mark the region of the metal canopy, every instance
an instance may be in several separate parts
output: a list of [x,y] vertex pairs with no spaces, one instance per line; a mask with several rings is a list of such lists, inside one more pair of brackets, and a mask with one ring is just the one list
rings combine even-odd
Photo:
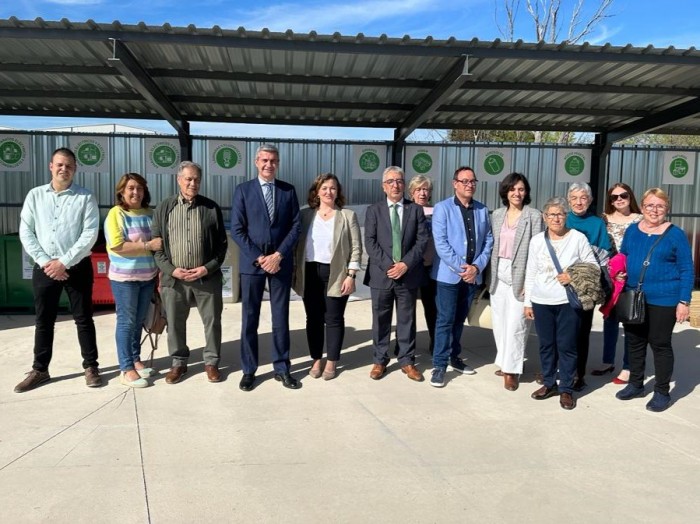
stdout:
[[416,128],[448,129],[453,128],[584,131],[602,134],[607,142],[651,130],[658,133],[700,134],[700,53],[693,48],[686,50],[646,48],[532,43],[449,39],[445,40],[378,37],[306,34],[209,28],[133,25],[117,23],[24,21],[13,18],[0,21],[0,115],[165,119],[176,129],[184,148],[192,121],[394,128],[398,145]]

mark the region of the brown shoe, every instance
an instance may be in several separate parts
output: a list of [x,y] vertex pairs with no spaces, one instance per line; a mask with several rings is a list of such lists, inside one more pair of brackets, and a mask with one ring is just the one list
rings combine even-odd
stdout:
[[85,369],[85,379],[87,387],[98,387],[102,386],[102,380],[100,376],[99,377],[99,372],[98,368],[94,367],[90,367]]
[[504,375],[503,371],[499,369],[494,372],[494,375],[499,376],[504,376]]
[[47,382],[51,379],[48,371],[39,371],[32,369],[29,373],[28,371],[26,378],[16,386],[15,385],[14,392],[17,393],[22,393],[33,389],[37,387],[43,383]]
[[550,398],[553,396],[560,395],[556,383],[553,387],[549,388],[547,386],[543,386],[530,395],[532,399],[538,400],[542,400]]
[[543,375],[541,372],[537,372],[535,375],[535,382],[538,384],[542,385],[544,384],[544,380]]
[[167,384],[173,384],[178,383],[187,372],[187,365],[182,365],[184,366],[179,366],[171,367],[169,371],[166,375],[165,380]]
[[382,378],[386,372],[386,366],[384,365],[378,364],[374,364],[371,370],[370,374],[370,378],[374,380],[378,380]]
[[504,381],[504,386],[506,390],[512,391],[516,391],[519,386],[519,381],[518,374],[510,373],[503,373]]
[[576,406],[576,401],[574,397],[573,397],[571,393],[561,393],[560,398],[560,405],[563,409],[570,410],[574,409]]
[[215,383],[221,381],[221,376],[217,366],[215,365],[205,365],[205,371],[209,382]]
[[424,376],[412,363],[401,368],[403,373],[407,375],[409,379],[419,382],[424,381]]

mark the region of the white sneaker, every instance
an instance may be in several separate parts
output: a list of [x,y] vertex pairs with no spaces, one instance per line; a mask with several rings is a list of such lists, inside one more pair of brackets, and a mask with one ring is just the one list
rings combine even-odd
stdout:
[[136,370],[140,377],[143,378],[148,378],[157,374],[157,371],[153,368],[142,368],[144,369]]
[[120,383],[125,386],[133,388],[145,388],[149,386],[148,382],[145,378],[141,378],[131,381],[127,379],[123,373],[120,376]]
[[449,368],[454,371],[468,375],[473,375],[477,373],[472,367],[462,361],[464,360],[458,357],[456,358],[451,358],[450,361]]

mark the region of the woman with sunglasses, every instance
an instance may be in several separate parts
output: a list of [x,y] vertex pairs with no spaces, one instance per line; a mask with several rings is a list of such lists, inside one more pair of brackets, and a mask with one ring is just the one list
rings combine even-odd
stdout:
[[[619,252],[623,236],[630,225],[638,222],[643,218],[632,190],[626,183],[615,183],[607,192],[608,198],[605,205],[605,211],[602,216],[613,245],[613,252]],[[595,376],[601,376],[614,371],[615,357],[619,331],[619,323],[613,307],[610,313],[604,320],[603,339],[603,362],[601,367],[593,370],[591,374]],[[625,344],[622,369],[618,376],[612,381],[616,384],[626,384],[629,379],[629,368],[627,344],[627,338]]]
[[[620,251],[627,256],[627,278],[625,291],[636,289],[643,269],[646,265],[642,287],[646,302],[646,314],[643,324],[624,324],[629,351],[630,377],[628,385],[617,393],[616,397],[621,400],[628,400],[645,395],[644,381],[647,344],[652,348],[655,380],[653,397],[646,405],[647,411],[660,412],[670,407],[671,399],[669,394],[674,362],[672,336],[675,324],[689,320],[689,309],[694,279],[694,270],[690,245],[684,231],[666,220],[670,209],[669,196],[661,188],[653,188],[646,191],[642,198],[643,220],[629,227],[624,236]],[[654,247],[648,262],[644,263],[652,247]]]

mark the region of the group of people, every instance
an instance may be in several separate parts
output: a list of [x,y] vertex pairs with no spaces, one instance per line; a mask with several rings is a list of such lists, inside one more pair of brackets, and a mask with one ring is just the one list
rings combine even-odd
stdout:
[[[644,192],[640,209],[629,186],[619,183],[610,187],[602,219],[590,211],[593,196],[587,183],[572,183],[565,198],[548,199],[541,212],[531,207],[530,185],[524,174],[510,173],[499,185],[502,206],[492,212],[474,197],[478,182],[474,168],[458,167],[452,178],[454,195],[431,206],[432,181],[423,175],[412,178],[407,189],[403,169],[392,165],[381,175],[384,198],[366,209],[364,243],[368,258],[364,281],[371,289],[373,360],[369,378],[379,380],[386,374],[391,355],[392,318],[396,307],[396,356],[400,369],[411,380],[424,381],[423,373],[415,366],[417,298],[421,299],[428,328],[433,367],[429,384],[444,387],[447,369],[466,375],[476,371],[460,357],[462,333],[473,297],[484,284],[490,293],[497,366],[506,390],[518,390],[530,325],[533,320],[540,344],[541,387],[530,396],[538,401],[558,395],[562,409],[573,409],[577,404],[572,392],[584,389],[594,305],[601,304],[605,316],[603,362],[591,374],[613,373],[619,326],[613,303],[622,289],[635,289],[642,276],[648,311],[643,324],[626,324],[623,369],[613,382],[627,386],[616,394],[622,400],[643,396],[646,346],[653,348],[656,378],[653,396],[646,408],[658,412],[670,406],[669,386],[673,367],[671,336],[675,323],[687,321],[694,276],[690,247],[683,231],[669,222],[670,200],[658,187]],[[361,267],[363,244],[357,215],[346,207],[340,180],[331,173],[316,176],[307,195],[308,207],[300,209],[295,187],[278,179],[279,151],[272,145],[262,145],[255,154],[257,177],[235,187],[231,213],[231,237],[240,249],[240,278],[242,305],[240,390],[254,390],[259,359],[258,326],[265,287],[269,292],[272,321],[271,357],[275,379],[291,390],[302,386],[290,373],[289,297],[292,287],[304,300],[311,378],[335,379],[345,332],[344,312]],[[202,171],[195,162],[181,162],[177,174],[178,194],[163,199],[153,211],[146,179],[137,173],[125,173],[116,186],[116,203],[103,223],[110,262],[109,275],[116,306],[116,344],[122,385],[143,388],[156,372],[140,361],[140,331],[155,288],[159,286],[168,323],[168,347],[172,362],[164,381],[177,384],[188,371],[187,320],[193,299],[202,319],[205,333],[204,368],[209,382],[220,382],[222,291],[222,266],[227,252],[227,237],[222,213],[217,203],[199,193]],[[101,386],[92,309],[92,265],[88,257],[98,235],[99,215],[94,195],[73,181],[76,165],[73,151],[61,147],[53,153],[49,167],[52,182],[29,191],[21,214],[20,239],[35,264],[33,269],[36,321],[33,367],[15,391],[26,392],[49,380],[54,327],[61,290],[66,289],[76,324],[87,386]],[[571,301],[571,289],[578,291],[579,305]]]

